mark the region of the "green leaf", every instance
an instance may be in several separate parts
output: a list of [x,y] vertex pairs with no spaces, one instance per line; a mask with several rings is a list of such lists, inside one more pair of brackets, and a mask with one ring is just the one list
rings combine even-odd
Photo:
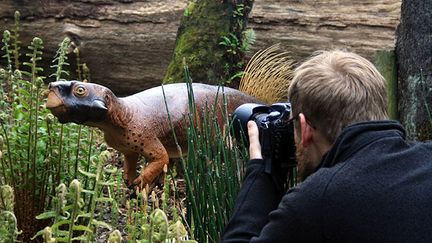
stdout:
[[92,222],[92,224],[98,227],[103,227],[109,230],[112,230],[112,226],[109,225],[109,224],[102,221],[100,221],[93,219]]
[[40,214],[36,216],[36,219],[40,219],[38,220],[44,219],[53,218],[57,216],[57,213],[54,211],[47,211],[49,212],[45,212]]
[[97,201],[95,202],[111,202],[114,200],[111,198],[102,197],[94,199]]
[[41,230],[39,231],[30,239],[33,240],[39,236],[42,236],[44,234],[44,230]]
[[79,218],[90,218],[91,217],[90,213],[84,213],[86,214],[81,214],[77,216],[77,220]]
[[96,178],[96,174],[94,174],[89,172],[83,171],[83,170],[79,168],[79,170],[78,168],[79,172],[85,176],[92,178]]
[[69,238],[68,237],[64,237],[60,238],[57,237],[56,240],[56,242],[69,242]]
[[51,228],[54,230],[58,228],[63,225],[71,223],[70,222],[70,220],[68,219],[66,220],[62,220],[52,225]]
[[85,193],[93,195],[95,192],[90,190],[84,189],[82,189],[82,192]]
[[56,233],[57,236],[67,237],[69,235],[69,231],[65,230],[57,230]]
[[84,231],[92,233],[93,232],[89,227],[82,225],[73,225],[73,230],[76,231]]
[[114,182],[99,182],[100,185],[105,186],[112,186],[117,184]]
[[76,237],[75,237],[71,239],[72,242],[77,241],[86,242],[87,241],[87,237],[84,235]]
[[105,167],[104,170],[105,172],[111,174],[117,172],[118,169],[114,167],[113,168],[109,168]]

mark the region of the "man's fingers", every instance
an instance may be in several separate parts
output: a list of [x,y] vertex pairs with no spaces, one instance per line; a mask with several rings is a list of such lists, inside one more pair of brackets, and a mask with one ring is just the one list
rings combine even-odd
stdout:
[[248,132],[250,145],[249,148],[250,159],[262,159],[261,148],[261,146],[259,140],[259,133],[258,128],[255,122],[253,121],[249,121],[247,125],[248,127]]

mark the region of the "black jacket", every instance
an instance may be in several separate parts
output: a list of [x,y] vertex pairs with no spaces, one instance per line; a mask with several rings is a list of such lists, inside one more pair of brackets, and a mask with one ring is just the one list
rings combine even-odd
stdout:
[[405,131],[399,123],[392,121],[374,121],[354,124],[344,129],[328,153],[324,156],[318,169],[303,182],[285,193],[277,190],[281,185],[276,186],[270,175],[264,172],[262,160],[251,160],[244,183],[236,202],[233,215],[224,232],[223,242],[406,242],[432,242],[432,142],[408,143],[405,139]]

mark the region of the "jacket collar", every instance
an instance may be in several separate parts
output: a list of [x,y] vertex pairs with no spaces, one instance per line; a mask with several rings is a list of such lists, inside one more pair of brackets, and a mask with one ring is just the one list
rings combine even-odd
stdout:
[[344,161],[368,144],[375,141],[380,138],[398,135],[404,139],[406,138],[406,133],[403,127],[399,122],[395,121],[383,120],[385,121],[372,121],[355,123],[344,128],[329,151],[324,155],[317,169],[324,167],[331,167],[340,162]]

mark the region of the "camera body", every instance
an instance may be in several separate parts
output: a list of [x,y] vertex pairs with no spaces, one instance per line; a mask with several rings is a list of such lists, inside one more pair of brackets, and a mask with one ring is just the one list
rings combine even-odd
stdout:
[[270,173],[275,169],[280,169],[285,172],[290,168],[296,166],[295,153],[294,134],[293,123],[289,122],[291,111],[291,103],[276,103],[269,106],[252,103],[248,103],[240,106],[233,112],[233,131],[237,141],[245,141],[248,148],[249,144],[247,130],[247,124],[249,120],[255,121],[258,127],[259,132],[259,136],[263,158],[266,162],[265,172]]

